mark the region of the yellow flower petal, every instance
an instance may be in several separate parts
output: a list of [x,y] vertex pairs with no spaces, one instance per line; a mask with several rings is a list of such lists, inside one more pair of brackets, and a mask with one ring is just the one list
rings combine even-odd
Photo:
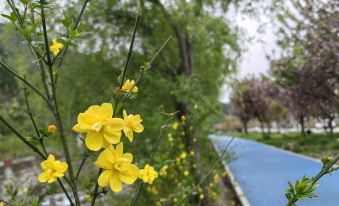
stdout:
[[130,153],[125,153],[124,155],[123,153],[123,158],[128,160],[129,162],[127,163],[131,163],[133,160],[133,155]]
[[47,182],[47,181],[49,177],[49,176],[46,172],[42,172],[38,177],[39,182],[43,183],[46,182]]
[[133,140],[133,130],[128,127],[125,127],[123,131],[124,131],[125,134],[131,143]]
[[111,103],[103,103],[100,108],[100,111],[101,115],[107,118],[111,118],[113,115],[113,108]]
[[144,129],[143,125],[139,124],[138,124],[133,127],[133,131],[137,133],[140,133],[144,131]]
[[123,156],[123,143],[122,142],[118,144],[115,149],[116,153],[116,158],[122,158]]
[[122,182],[119,178],[117,173],[115,172],[113,172],[113,173],[110,180],[110,186],[112,191],[114,192],[118,192],[122,190]]
[[91,150],[93,151],[97,151],[101,149],[103,146],[103,135],[97,132],[89,132],[86,137],[85,142],[86,146]]
[[98,179],[98,185],[101,187],[106,187],[110,181],[111,175],[112,177],[113,171],[111,170],[107,170],[103,171],[100,175]]
[[111,148],[105,149],[99,156],[96,162],[95,161],[95,165],[99,167],[100,168],[110,170],[108,169],[112,169],[116,159],[115,154],[111,151],[114,151],[113,147],[111,145]]
[[119,173],[119,177],[123,183],[128,184],[133,184],[136,180],[138,178],[139,172],[139,168],[135,165],[131,164],[133,165],[130,165],[130,168],[128,172],[124,173]]

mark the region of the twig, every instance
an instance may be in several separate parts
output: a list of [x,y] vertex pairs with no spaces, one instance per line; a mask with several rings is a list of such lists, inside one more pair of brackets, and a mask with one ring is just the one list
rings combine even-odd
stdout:
[[64,135],[62,123],[56,97],[55,86],[53,74],[52,61],[50,55],[48,43],[48,37],[45,17],[43,0],[40,0],[41,12],[41,16],[42,22],[45,47],[47,57],[48,65],[47,63],[51,84],[52,90],[52,94],[50,98],[51,102],[51,110],[54,116],[58,126],[61,139],[63,147],[66,160],[68,164],[68,172],[70,177],[71,185],[71,186],[75,200],[75,202],[76,206],[80,206],[80,200],[78,194],[77,187],[74,176],[71,158],[66,139]]
[[[325,175],[331,172],[331,168],[335,165],[338,160],[339,162],[339,153],[338,153],[329,164],[325,165],[321,170],[316,176],[312,178],[312,180],[311,184],[313,185],[317,183],[317,181]],[[286,204],[288,205],[286,206],[290,206],[295,205],[295,203],[300,199],[297,197],[294,198]]]
[[215,169],[217,166],[219,162],[223,157],[225,153],[231,144],[234,139],[234,137],[232,137],[232,138],[228,143],[213,166],[205,176],[197,185],[192,188],[192,191],[175,204],[174,206],[177,206],[184,202],[187,198],[191,196],[195,189],[200,187],[210,175]]
[[[91,205],[92,206],[94,206],[96,199],[98,195],[98,186],[99,188],[98,181],[95,186],[95,187],[92,200]],[[99,177],[103,170],[100,168],[98,172],[98,175],[97,176]]]
[[43,140],[43,138],[40,133],[38,129],[37,125],[35,121],[29,104],[28,97],[28,89],[25,85],[24,88],[24,93],[26,105],[28,112],[30,118],[34,128],[40,144],[46,157],[47,157],[48,154],[47,153]]
[[[83,5],[76,21],[76,23],[74,27],[73,28],[75,31],[78,28],[79,24],[84,12],[87,5],[90,0],[85,0],[84,4]],[[66,46],[64,50],[62,52],[61,59],[58,64],[57,67],[57,69],[60,68],[63,62],[63,60],[68,50],[68,47],[70,46]]]
[[127,68],[129,64],[131,58],[134,45],[135,38],[137,29],[138,29],[139,23],[140,23],[141,15],[139,14],[136,19],[135,25],[134,28],[132,35],[131,42],[130,41],[129,51],[127,55],[127,57],[123,71],[120,85],[120,89],[122,88],[126,74]]
[[75,178],[75,180],[77,180],[84,165],[88,157],[87,156],[82,159],[84,160],[82,160],[77,172]]
[[7,65],[4,62],[0,61],[0,65],[5,69],[12,75],[20,80],[33,90],[45,101],[49,104],[49,102],[47,98],[34,86],[30,83],[20,76],[12,69]]
[[41,157],[44,159],[46,159],[46,156],[37,148],[24,137],[12,126],[0,115],[0,121],[4,123],[6,127],[10,129],[15,135],[29,147]]
[[[151,157],[150,163],[152,164],[154,160],[155,155],[158,151],[160,143],[160,141],[163,135],[163,126],[160,130],[160,131],[156,144],[155,148],[153,150]],[[141,182],[138,187],[135,194],[134,195],[130,204],[131,206],[135,206],[139,198],[144,185],[144,184],[145,183]],[[175,113],[171,115],[166,122],[164,126],[165,126],[165,129],[169,123],[174,115],[175,115]]]
[[121,101],[122,102],[124,102],[126,99],[131,93],[134,87],[138,85],[138,84],[141,80],[144,74],[144,72],[148,70],[151,66],[153,62],[156,58],[161,52],[168,43],[172,37],[171,36],[166,39],[166,40],[151,59],[149,63],[148,63],[146,68],[142,68],[140,73],[133,86],[129,91],[123,98]]

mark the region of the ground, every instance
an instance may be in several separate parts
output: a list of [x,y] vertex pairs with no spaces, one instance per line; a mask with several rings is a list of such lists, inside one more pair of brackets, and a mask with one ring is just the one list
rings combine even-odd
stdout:
[[228,135],[249,139],[263,143],[277,147],[294,152],[317,158],[320,158],[325,155],[329,155],[330,156],[334,154],[339,152],[339,133],[331,135],[329,134],[310,134],[304,137],[299,133],[291,133],[287,135],[283,135],[278,133],[271,133],[270,137],[263,138],[261,134],[257,132],[251,132],[247,134],[241,133],[233,133]]

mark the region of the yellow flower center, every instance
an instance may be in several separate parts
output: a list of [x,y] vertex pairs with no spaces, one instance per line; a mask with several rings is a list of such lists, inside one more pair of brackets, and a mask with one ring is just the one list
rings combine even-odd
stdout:
[[100,132],[100,131],[102,128],[102,124],[99,122],[96,123],[92,125],[92,130],[93,128],[96,132]]
[[119,171],[128,171],[128,166],[127,168],[128,163],[128,159],[124,158],[122,158],[118,160],[114,163],[113,168]]

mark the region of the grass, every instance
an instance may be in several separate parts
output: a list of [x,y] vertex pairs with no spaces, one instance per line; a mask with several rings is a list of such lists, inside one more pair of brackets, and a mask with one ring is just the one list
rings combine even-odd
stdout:
[[294,152],[318,158],[320,158],[325,155],[333,155],[339,152],[339,134],[333,134],[332,136],[328,134],[310,134],[304,137],[299,133],[291,133],[287,135],[283,135],[278,133],[273,133],[268,137],[263,138],[260,132],[251,132],[247,134],[241,133],[233,133],[234,136],[237,137],[249,139],[259,142],[277,147]]

